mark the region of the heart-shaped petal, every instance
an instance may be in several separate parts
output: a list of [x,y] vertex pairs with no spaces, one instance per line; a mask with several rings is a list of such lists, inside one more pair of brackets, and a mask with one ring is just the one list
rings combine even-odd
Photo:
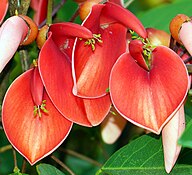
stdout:
[[[53,102],[59,111],[68,119],[72,121],[81,125],[89,126],[98,125],[105,117],[109,111],[111,103],[110,99],[108,95],[104,97],[96,99],[84,99],[77,97],[72,94],[72,90],[73,84],[70,59],[67,55],[62,53],[52,39],[52,35],[50,34],[48,39],[41,50],[39,58],[39,67],[43,82],[48,93]],[[49,52],[51,48],[52,52]],[[50,70],[52,72],[49,74]]]
[[24,20],[21,18],[17,16],[13,16],[13,17],[8,18],[3,24],[0,29],[0,68],[0,72],[2,71],[5,66],[9,61],[12,58],[21,42],[23,42],[23,41],[27,35],[28,31],[28,27]]
[[1,0],[0,3],[0,25],[3,20],[6,14],[8,7],[8,0]]
[[126,53],[121,56],[113,67],[110,79],[110,92],[113,104],[120,114],[133,123],[137,125],[147,129],[155,133],[159,134],[162,128],[166,123],[175,113],[179,109],[185,98],[188,90],[189,80],[186,68],[179,56],[174,52],[168,48],[164,46],[158,46],[153,50],[152,55],[152,62],[151,69],[147,71],[138,65],[130,55],[129,53]]
[[178,140],[185,128],[185,120],[184,105],[181,106],[181,107],[172,118],[165,126],[162,130],[162,138],[164,153],[164,159],[166,172],[169,173],[173,167],[179,155],[181,148],[181,146],[177,144],[177,142]]
[[34,116],[34,108],[35,104],[32,98],[31,93],[31,80],[33,73],[33,68],[20,76],[15,80],[8,90],[6,94],[3,102],[2,111],[2,120],[4,129],[7,137],[16,150],[20,153],[29,161],[31,165],[35,164],[38,161],[51,153],[64,141],[68,134],[72,126],[72,123],[63,117],[54,106],[50,100],[46,92],[44,91],[43,99],[46,100],[46,108],[48,111],[48,113],[41,112],[41,116]]

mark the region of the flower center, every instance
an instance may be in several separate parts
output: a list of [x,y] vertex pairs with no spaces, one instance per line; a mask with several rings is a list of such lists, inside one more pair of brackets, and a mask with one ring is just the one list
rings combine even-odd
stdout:
[[135,33],[134,31],[130,30],[130,34],[132,35],[132,40],[136,39],[141,41],[143,44],[143,51],[142,53],[148,68],[148,70],[150,70],[152,62],[152,57],[151,57],[153,49],[155,48],[155,46],[151,44],[151,43],[148,38],[146,39],[142,38]]
[[85,46],[89,45],[88,46],[90,45],[93,51],[95,50],[95,45],[98,41],[98,43],[103,43],[103,42],[101,38],[101,34],[93,34],[93,38],[89,39],[85,42]]
[[146,63],[150,71],[152,60],[152,56],[151,58],[152,52],[152,51],[154,48],[153,44],[152,46],[149,40],[147,38],[144,42],[144,40],[142,41],[144,45],[143,46],[143,55]]
[[46,108],[46,100],[43,100],[41,105],[35,106],[34,107],[34,112],[33,110],[34,116],[35,117],[38,115],[41,119],[42,115],[42,112],[48,114],[48,110]]

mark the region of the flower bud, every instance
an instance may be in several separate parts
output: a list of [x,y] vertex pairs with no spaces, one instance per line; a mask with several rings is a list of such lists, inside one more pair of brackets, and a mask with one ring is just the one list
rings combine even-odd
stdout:
[[36,39],[38,31],[38,28],[36,24],[32,19],[27,16],[21,15],[18,16],[21,17],[27,24],[29,28],[28,34],[27,35],[23,42],[22,41],[21,45],[28,45],[30,44]]
[[178,15],[174,17],[170,23],[170,26],[169,26],[172,37],[179,43],[181,44],[182,43],[179,37],[179,33],[183,23],[188,22],[186,21],[190,21],[190,18],[187,16],[183,14],[178,14]]
[[47,38],[47,34],[49,29],[49,27],[50,26],[46,25],[42,27],[39,31],[37,35],[36,42],[39,49],[41,49],[45,42]]

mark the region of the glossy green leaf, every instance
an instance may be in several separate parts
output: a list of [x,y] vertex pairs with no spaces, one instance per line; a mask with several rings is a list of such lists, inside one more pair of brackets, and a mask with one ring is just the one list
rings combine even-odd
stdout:
[[[162,146],[162,142],[161,138],[154,135],[144,135],[133,141],[129,144],[125,146],[112,155],[110,158],[104,165],[97,173],[97,175],[132,175],[130,174],[139,175],[164,175],[168,174],[165,171],[164,166],[163,153]],[[186,160],[185,156],[189,156],[189,152],[188,154],[184,154],[181,156],[182,160],[175,166],[170,174],[173,175],[187,175],[192,174],[191,167],[192,169],[192,165],[187,165],[182,163],[186,161]]]
[[145,27],[152,27],[163,30],[169,32],[169,24],[172,18],[178,14],[182,14],[181,13],[191,16],[192,12],[191,10],[192,8],[192,4],[190,0],[182,0],[181,2],[160,6],[157,7],[140,14],[138,17],[141,20]]
[[65,174],[53,166],[48,164],[40,164],[36,166],[36,167],[38,174],[39,175],[65,175]]

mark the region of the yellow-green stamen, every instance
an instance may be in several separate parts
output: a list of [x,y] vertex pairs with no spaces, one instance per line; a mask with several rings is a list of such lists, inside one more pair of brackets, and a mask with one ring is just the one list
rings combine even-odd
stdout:
[[93,34],[93,38],[89,39],[85,42],[85,45],[91,45],[92,50],[94,51],[95,50],[95,46],[96,42],[103,43],[102,39],[101,38],[101,34]]
[[47,114],[48,112],[48,110],[46,108],[46,100],[43,100],[41,105],[36,106],[38,105],[34,106],[34,112],[33,110],[34,116],[35,118],[37,115],[41,118],[42,117],[42,113],[40,112],[43,112]]

